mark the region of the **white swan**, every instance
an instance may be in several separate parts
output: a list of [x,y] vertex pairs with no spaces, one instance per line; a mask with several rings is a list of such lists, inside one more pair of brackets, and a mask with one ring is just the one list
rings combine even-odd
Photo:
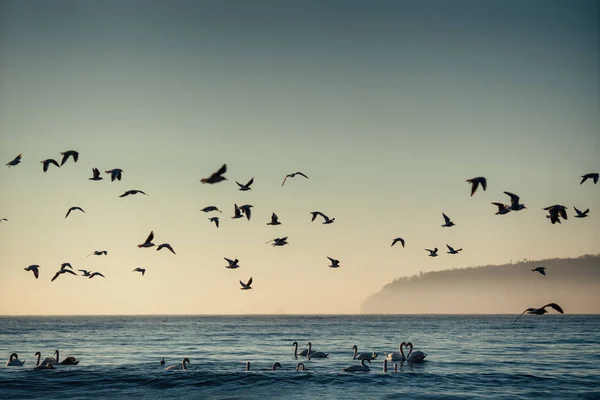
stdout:
[[398,361],[403,362],[407,359],[406,358],[403,351],[403,346],[407,346],[406,342],[402,342],[399,346],[399,351],[386,354],[386,359],[389,361]]
[[35,369],[54,369],[53,365],[57,361],[53,358],[48,357],[44,359],[44,361],[40,363],[41,356],[41,352],[36,352],[33,356],[37,357]]
[[410,348],[409,353],[406,359],[410,363],[422,363],[427,355],[421,351],[417,351],[413,352],[413,346],[411,342],[409,342],[405,345]]
[[330,353],[326,353],[319,351],[312,351],[312,346],[311,342],[308,342],[308,356],[307,356],[309,360],[312,358],[327,358],[329,354]]
[[18,358],[18,354],[16,353],[12,353],[9,357],[9,359],[6,364],[6,366],[24,366],[22,365],[26,362],[24,361],[20,361]]
[[[305,349],[300,352],[297,351],[298,347],[298,342],[294,341],[292,345],[294,346],[294,357],[296,358],[299,356],[303,356],[303,357],[307,356],[308,352],[308,349]],[[314,351],[313,352],[314,354]]]
[[165,370],[165,371],[182,370],[187,370],[186,365],[186,361],[189,365],[190,363],[190,361],[188,357],[186,357],[182,360],[182,364],[180,365],[176,365],[168,366]]
[[353,365],[349,367],[342,369],[346,372],[366,372],[370,371],[370,367],[366,366],[365,363],[367,362],[371,363],[370,360],[364,359],[361,360],[361,365]]
[[370,354],[368,353],[358,353],[358,349],[357,345],[353,345],[352,349],[354,353],[353,354],[353,359],[358,359],[360,360],[365,359],[372,360],[376,359],[377,355],[378,354],[374,352]]

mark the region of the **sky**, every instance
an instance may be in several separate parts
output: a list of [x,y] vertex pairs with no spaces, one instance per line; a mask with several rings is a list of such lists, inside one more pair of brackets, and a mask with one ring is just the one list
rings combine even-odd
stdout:
[[[9,219],[0,224],[0,315],[358,313],[363,301],[395,278],[444,269],[600,253],[600,185],[580,184],[582,174],[600,171],[600,52],[599,3],[594,1],[273,1],[24,1],[0,0],[0,161],[5,164],[22,152],[21,165],[0,168],[0,217]],[[40,162],[70,148],[80,152],[79,161],[43,172]],[[517,193],[528,209],[500,216],[491,202],[509,202],[503,191]],[[65,276],[49,282],[64,261],[76,268],[102,272],[106,279]],[[569,206],[569,220],[551,226],[541,208],[555,204]],[[92,168],[124,170],[122,181],[90,181]],[[156,244],[170,242],[177,254],[137,247],[154,230]],[[226,162],[228,180],[212,185],[199,183]],[[234,204],[253,204],[252,220],[232,220]],[[217,229],[200,209],[211,204],[220,207],[221,227]],[[469,177],[486,176],[488,188],[470,197]],[[337,218],[330,226],[311,221],[311,210]],[[235,181],[244,183],[254,176],[252,191],[238,192]],[[273,247],[265,242],[288,235],[289,246]],[[573,207],[591,210],[587,219],[573,219]],[[149,196],[118,197],[128,189],[144,190]],[[240,259],[240,269],[229,270],[223,257]],[[457,226],[442,229],[442,211],[451,217]],[[300,170],[310,178],[295,177],[280,186],[285,175]],[[22,269],[32,264],[40,264],[40,279]],[[253,276],[253,290],[241,291],[239,282]],[[394,237],[404,237],[407,247],[389,247]],[[70,206],[80,206],[86,211],[63,218]],[[445,254],[447,244],[464,250],[458,255]],[[330,269],[327,256],[341,260],[339,269]],[[440,257],[428,257],[425,248],[439,247]],[[275,211],[283,225],[266,226]],[[108,256],[86,256],[94,250],[108,250]],[[132,272],[136,266],[147,269],[144,277]]]

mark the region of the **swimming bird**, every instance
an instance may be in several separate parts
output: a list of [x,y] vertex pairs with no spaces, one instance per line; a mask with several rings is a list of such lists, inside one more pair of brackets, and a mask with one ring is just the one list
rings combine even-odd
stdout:
[[226,164],[222,164],[224,165],[217,171],[207,178],[202,178],[201,181],[203,183],[207,183],[212,184],[220,182],[227,179],[222,175],[227,171],[227,169]]
[[0,221],[0,223],[4,221],[9,221],[5,218],[1,218]]
[[331,261],[331,265],[328,266],[331,268],[338,268],[340,267],[339,262],[339,260],[331,258],[332,257],[326,257]]
[[513,322],[513,323],[517,321],[522,315],[526,313],[534,315],[542,315],[548,312],[545,308],[550,307],[562,314],[564,314],[563,310],[558,304],[554,303],[550,303],[542,307],[535,309],[537,308],[529,308],[527,309],[516,318]]
[[275,238],[265,243],[268,243],[273,242],[272,246],[283,246],[288,244],[287,239],[287,237],[282,237],[284,238]]
[[164,365],[165,363],[164,357],[163,357],[160,362],[160,365]]
[[546,275],[545,270],[547,268],[543,267],[538,267],[530,270],[533,272],[538,272],[543,275],[545,276]]
[[395,238],[392,243],[391,246],[393,246],[398,242],[400,242],[403,248],[405,247],[405,240],[403,238],[397,237],[399,238]]
[[502,203],[494,202],[490,203],[498,207],[498,211],[494,214],[497,215],[503,215],[508,213],[511,211],[511,207],[510,205],[506,205]]
[[41,352],[36,352],[33,356],[37,357],[35,369],[54,369],[53,364],[57,363],[56,362],[55,358],[47,357],[40,363],[41,356]]
[[47,159],[39,162],[43,164],[43,171],[46,172],[47,172],[48,169],[50,164],[52,164],[60,168],[60,166],[56,160],[52,159]]
[[125,197],[129,195],[134,195],[140,193],[144,195],[149,196],[146,193],[140,190],[127,190],[126,192],[119,196],[120,197]]
[[82,276],[87,277],[89,277],[91,274],[91,272],[87,270],[83,270],[82,269],[78,270],[78,271],[82,272]]
[[[294,341],[292,345],[294,346],[294,357],[296,358],[299,356],[307,356],[308,352],[308,349],[304,349],[300,352],[298,352],[298,342],[296,341]],[[315,352],[313,351],[312,351],[313,353]]]
[[442,213],[443,217],[445,221],[446,222],[442,225],[440,226],[445,227],[451,227],[455,225],[446,214]]
[[97,255],[95,256],[103,255],[107,255],[107,251],[105,250],[101,251],[95,251],[86,256],[87,257],[89,257],[91,255]]
[[9,162],[5,165],[9,167],[18,165],[21,162],[22,154],[17,155],[12,161]]
[[145,269],[138,267],[131,272],[140,272],[144,277],[145,273],[146,269]]
[[238,262],[240,261],[237,258],[234,260],[229,259],[224,257],[224,259],[228,262],[228,266],[227,264],[226,268],[231,269],[237,269],[239,266]]
[[312,343],[310,342],[308,342],[308,351],[307,355],[308,359],[315,358],[327,358],[329,354],[330,353],[326,353],[319,351],[312,351]]
[[23,269],[26,271],[32,271],[36,279],[38,279],[39,275],[39,270],[37,270],[41,267],[38,265],[31,265]]
[[61,264],[61,269],[68,268],[74,269],[73,268],[70,263],[66,262]]
[[51,282],[58,278],[61,275],[65,273],[67,273],[78,276],[77,275],[75,272],[70,269],[65,268],[61,268],[54,276],[51,280]]
[[582,212],[578,209],[575,206],[574,209],[576,212],[578,214],[574,216],[577,218],[583,218],[587,217],[589,212],[589,208]]
[[80,361],[75,359],[77,358],[70,356],[66,357],[64,360],[60,361],[59,360],[59,350],[55,350],[56,360],[56,364],[65,365],[77,365],[79,362]]
[[93,176],[90,178],[87,179],[96,181],[100,180],[104,180],[103,179],[100,175],[100,171],[96,168],[92,168]]
[[104,172],[111,175],[111,181],[115,181],[115,179],[119,180],[120,181],[122,177],[123,170],[116,168],[118,169],[107,170]]
[[335,220],[335,218],[330,218],[321,212],[317,211],[313,211],[312,213],[311,211],[312,217],[311,222],[314,221],[317,216],[321,216],[324,220],[323,224],[330,224],[334,222]]
[[409,352],[405,360],[409,363],[419,363],[423,362],[427,355],[421,351],[414,351],[413,353],[413,346],[411,342],[406,343],[406,344],[409,348]]
[[25,362],[18,359],[18,354],[16,353],[12,353],[9,357],[9,359],[6,364],[6,366],[23,366]]
[[253,279],[251,276],[247,283],[243,283],[241,280],[239,281],[242,287],[241,286],[240,290],[247,290],[252,289],[251,285],[253,281]]
[[246,216],[248,221],[250,220],[251,216],[251,208],[254,206],[246,204],[239,207],[239,208]]
[[367,359],[361,359],[360,365],[356,365],[356,364],[349,367],[342,369],[346,372],[366,372],[370,371],[370,367],[364,364],[367,362],[371,365],[371,361]]
[[187,364],[191,364],[189,358],[187,357],[186,356],[183,360],[181,365],[175,365],[169,366],[165,368],[165,371],[182,370],[187,370],[186,366],[186,362]]
[[358,359],[363,360],[361,359],[373,360],[377,358],[377,353],[373,352],[374,353],[358,353],[358,349],[357,345],[353,345],[352,347],[353,353],[353,359]]
[[584,183],[587,179],[593,179],[594,184],[597,184],[600,174],[598,173],[588,173],[580,177],[583,178],[580,183],[580,185]]
[[68,217],[71,212],[71,211],[78,210],[84,213],[86,212],[82,209],[83,208],[77,206],[73,206],[72,208],[71,206],[65,216],[65,220]]
[[407,359],[406,358],[404,354],[403,347],[407,346],[406,342],[402,342],[399,346],[399,351],[397,352],[385,353],[385,358],[389,361],[398,361],[403,362]]
[[176,254],[172,247],[169,243],[163,243],[158,246],[156,250],[161,250],[163,248],[167,248],[169,250],[174,254]]
[[70,156],[73,158],[74,162],[77,162],[78,160],[79,154],[77,151],[73,150],[68,150],[64,152],[59,153],[64,156],[63,157],[60,166],[64,165]]
[[246,184],[240,184],[240,183],[236,181],[236,183],[239,187],[239,190],[242,191],[247,191],[252,189],[250,187],[254,181],[254,180],[253,176]]
[[105,277],[102,273],[98,272],[94,272],[90,274],[88,278],[89,279],[94,278],[92,277],[99,276],[105,278]]
[[215,206],[208,206],[200,210],[206,213],[214,211],[221,212],[219,213],[223,212],[221,211]]
[[519,211],[526,208],[527,207],[523,204],[519,204],[520,197],[512,193],[505,191],[503,192],[511,198],[511,202],[510,209],[513,211]]
[[237,204],[234,204],[234,216],[230,218],[235,219],[242,218],[243,216],[240,207],[237,206]]
[[283,186],[288,178],[292,178],[298,175],[302,176],[308,179],[308,176],[307,176],[301,172],[295,172],[297,173],[293,173],[286,175],[282,183],[282,187]]
[[469,179],[465,180],[471,184],[471,196],[473,196],[477,189],[480,184],[482,188],[485,191],[487,187],[487,181],[485,177],[476,177],[474,178]]
[[437,254],[438,248],[436,247],[435,246],[434,250],[426,249],[425,250],[430,252],[429,256],[432,257],[436,257],[439,255]]
[[462,248],[457,250],[456,250],[447,244],[448,245],[446,245],[449,251],[446,253],[451,254],[458,254],[461,250],[462,252]]
[[138,245],[138,249],[139,248],[145,247],[143,248],[152,247],[156,245],[152,242],[152,241],[154,237],[154,234],[152,230],[144,242],[144,243]]
[[219,227],[219,217],[210,217],[209,220],[210,222],[214,222],[217,228]]
[[276,371],[274,370],[282,369],[282,365],[278,362],[276,362],[272,365],[271,370]]
[[272,213],[271,220],[271,222],[268,222],[267,225],[278,225],[282,224],[278,221],[278,216],[274,213]]
[[296,367],[296,371],[300,371],[303,372],[307,370],[304,364],[302,363],[298,363]]

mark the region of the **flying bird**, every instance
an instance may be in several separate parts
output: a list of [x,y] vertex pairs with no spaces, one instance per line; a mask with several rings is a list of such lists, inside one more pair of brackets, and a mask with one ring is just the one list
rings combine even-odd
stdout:
[[525,204],[520,204],[519,201],[520,197],[512,193],[505,191],[503,192],[511,198],[511,202],[510,209],[513,211],[519,211],[526,208]]
[[243,216],[240,207],[237,206],[237,204],[234,204],[234,216],[230,218],[235,219],[242,218]]
[[308,176],[307,176],[301,172],[295,172],[297,173],[293,173],[286,175],[282,183],[282,187],[284,185],[287,179],[288,178],[292,178],[298,175],[302,176],[308,179]]
[[589,208],[582,212],[578,209],[575,206],[574,209],[576,212],[578,214],[574,216],[577,218],[583,218],[587,217],[589,212]]
[[526,313],[534,315],[542,315],[548,312],[545,308],[550,307],[562,314],[564,314],[563,310],[558,304],[554,303],[550,303],[540,308],[529,308],[527,309],[516,318],[513,322],[513,323],[517,321],[522,315]]
[[451,254],[458,254],[461,250],[462,252],[462,248],[456,250],[447,244],[446,245],[449,251],[446,253]]
[[201,181],[203,183],[207,183],[212,184],[220,182],[227,179],[222,175],[227,171],[227,167],[225,163],[217,172],[213,173],[210,177],[206,178],[202,178]]
[[120,181],[122,177],[123,170],[116,168],[118,169],[107,170],[104,172],[111,175],[111,181],[115,181],[115,179],[119,180]]
[[250,220],[251,216],[251,208],[254,206],[252,205],[243,205],[239,207],[240,211],[246,215],[248,221]]
[[587,179],[593,179],[594,184],[597,184],[600,174],[598,173],[589,173],[582,176],[581,177],[583,178],[580,183],[580,185],[584,183]]
[[91,275],[91,271],[85,270],[79,269],[81,270],[77,270],[81,272],[82,272],[82,276],[87,277],[89,277]]
[[473,196],[480,184],[482,188],[485,191],[487,187],[487,181],[485,177],[476,177],[471,179],[467,179],[466,182],[469,182],[471,185],[471,196]]
[[438,250],[437,246],[434,250],[426,249],[425,250],[430,252],[429,256],[432,257],[436,257],[438,256],[437,252]]
[[176,254],[171,245],[167,243],[163,243],[158,246],[156,250],[161,250],[162,248],[166,248],[172,252],[174,254]]
[[391,246],[393,246],[398,242],[400,242],[403,248],[405,247],[405,240],[403,238],[397,237],[399,238],[395,238],[392,243]]
[[271,222],[268,222],[267,225],[281,225],[281,224],[278,220],[278,215],[277,217],[276,213],[272,213],[271,220]]
[[86,256],[87,257],[89,257],[91,255],[98,255],[96,256],[103,255],[107,255],[107,251],[105,250],[101,251],[95,251]]
[[253,280],[251,276],[247,283],[242,282],[241,280],[239,281],[242,287],[239,289],[243,290],[247,290],[252,289],[251,285],[253,281]]
[[156,245],[152,242],[154,235],[153,231],[151,231],[144,243],[138,245],[138,248],[142,248],[143,247],[147,248],[148,247],[152,247]]
[[92,168],[93,176],[90,178],[87,179],[97,181],[103,179],[100,175],[100,171],[96,168]]
[[331,261],[331,265],[328,266],[331,268],[338,268],[340,267],[339,262],[339,260],[331,258],[332,257],[326,257]]
[[138,267],[131,272],[139,272],[144,276],[146,269],[145,269]]
[[88,278],[89,279],[94,278],[92,277],[99,276],[105,278],[105,276],[99,272],[94,272],[90,274]]
[[228,266],[227,264],[226,268],[231,269],[237,269],[239,266],[238,262],[240,261],[237,258],[234,260],[229,259],[224,257],[224,259],[228,262]]
[[550,219],[553,224],[557,223],[555,222],[561,223],[560,218],[561,217],[566,220],[567,220],[567,218],[566,207],[562,205],[555,205],[544,208],[543,210],[547,210],[549,214],[546,217]]
[[446,214],[442,213],[443,217],[445,221],[446,222],[442,225],[440,226],[445,227],[451,227],[455,225]]
[[51,282],[58,278],[61,275],[65,273],[67,273],[78,276],[77,275],[75,272],[70,269],[60,267],[62,268],[57,272],[51,280]]
[[545,270],[547,268],[543,267],[538,267],[530,270],[533,272],[538,272],[543,275],[545,276],[546,275]]
[[200,210],[206,213],[214,211],[217,211],[221,213],[221,211],[215,206],[208,206]]
[[75,163],[76,162],[78,161],[79,154],[77,151],[73,150],[68,150],[64,152],[59,153],[64,156],[63,157],[60,166],[61,164],[61,166],[65,164],[69,157],[72,157]]
[[495,202],[490,203],[498,207],[498,211],[494,214],[497,215],[503,215],[509,213],[511,210],[511,206],[509,205],[504,205],[506,204]]
[[285,237],[281,238],[275,238],[265,243],[268,243],[273,242],[272,246],[283,246],[288,244],[287,239],[289,237]]
[[254,181],[254,180],[253,176],[246,184],[240,184],[240,183],[236,181],[236,183],[239,187],[239,190],[242,191],[247,191],[252,189],[250,187]]
[[47,159],[39,162],[43,164],[43,171],[46,172],[47,172],[48,169],[50,164],[52,164],[60,168],[60,166],[56,160],[52,159]]
[[32,271],[36,279],[38,279],[39,275],[39,270],[37,270],[41,267],[38,265],[31,265],[23,269],[26,271]]
[[73,268],[70,263],[66,262],[61,264],[61,269],[68,268],[74,269]]
[[310,212],[312,215],[311,223],[312,222],[316,219],[317,216],[321,216],[324,220],[323,224],[330,224],[334,222],[335,220],[335,218],[330,218],[321,212],[317,211]]
[[126,192],[119,196],[120,197],[125,197],[129,195],[134,195],[138,193],[140,193],[144,195],[149,196],[146,193],[140,190],[127,190]]
[[1,218],[0,221],[0,223],[4,221],[9,221],[5,218]]
[[219,217],[210,217],[209,220],[210,222],[214,222],[217,228],[219,228]]
[[81,208],[77,206],[72,206],[74,207],[70,207],[66,215],[65,216],[65,220],[68,217],[71,212],[71,211],[78,210],[84,213],[86,212]]
[[12,161],[9,162],[5,165],[9,167],[18,165],[21,162],[22,154],[17,155]]

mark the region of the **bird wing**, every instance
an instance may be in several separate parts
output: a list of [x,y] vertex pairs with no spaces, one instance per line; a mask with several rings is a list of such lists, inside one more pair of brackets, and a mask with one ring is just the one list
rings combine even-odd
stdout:
[[235,181],[236,184],[241,188],[245,187],[243,186],[245,185],[240,184],[239,182]]
[[221,175],[225,173],[227,171],[227,167],[226,164],[222,164],[224,165],[216,172],[217,175]]
[[72,151],[72,153],[71,153],[73,157],[75,163],[76,162],[78,161],[79,153],[76,151]]
[[478,187],[479,183],[477,180],[473,179],[468,179],[467,182],[469,182],[471,185],[471,196],[473,196],[476,191],[477,187]]
[[487,182],[486,178],[481,178],[480,182],[483,189],[485,191],[487,187]]
[[245,186],[248,187],[254,182],[254,178],[252,177]]
[[70,208],[65,216],[65,219],[68,217],[73,208]]
[[152,230],[151,232],[147,238],[145,242],[145,243],[149,243],[153,240],[154,236],[154,234]]
[[328,259],[333,263],[335,263],[336,260],[332,258],[327,256]]
[[506,206],[503,203],[493,202],[490,204],[496,205],[499,209],[499,211],[503,209]]
[[36,279],[38,279],[39,275],[39,270],[37,268],[33,268],[32,270]]
[[320,212],[316,211],[318,212],[311,212],[312,216],[311,222],[315,220],[318,214],[319,216]]
[[125,197],[129,195],[130,193],[130,191],[126,191],[126,192],[119,196],[120,197]]
[[403,249],[405,246],[405,242],[403,238],[398,238],[398,239],[402,245]]
[[308,179],[308,176],[301,172],[296,172],[296,174],[300,175]]
[[251,216],[251,208],[249,207],[243,207],[242,209],[246,215],[247,219],[250,220]]
[[446,224],[448,224],[450,222],[450,218],[446,215],[443,212],[442,214]]
[[585,215],[587,215],[589,212],[589,208],[587,209],[582,213]]
[[271,223],[276,223],[278,219],[278,216],[274,213],[272,213],[271,219]]
[[540,268],[539,271],[541,274],[545,276],[546,275],[545,270],[544,268]]
[[218,218],[214,220],[215,224],[218,229],[219,225],[219,219]]
[[282,183],[282,187],[284,185],[286,180],[287,180],[288,176],[287,174],[284,178],[283,182]]
[[63,157],[60,164],[61,166],[64,165],[67,160],[68,160],[69,154],[68,152],[64,152],[60,154],[64,155],[63,156]]
[[568,220],[566,210],[565,208],[561,208],[559,211],[562,218],[566,220],[567,218]]
[[233,260],[229,259],[224,257],[224,258],[231,266],[233,264]]
[[447,245],[446,245],[448,249],[450,252],[454,252],[454,250],[451,246]]
[[550,307],[562,314],[564,314],[564,312],[563,310],[558,304],[554,303],[550,303],[542,307],[543,308]]
[[584,179],[581,180],[580,185],[583,184],[587,179],[588,177],[589,176],[585,175],[581,177]]
[[56,273],[51,280],[51,282],[55,280],[58,276],[60,276],[62,272],[60,271],[56,272]]
[[581,215],[582,214],[580,210],[575,207],[574,208],[574,209],[578,215]]
[[58,272],[63,273],[71,273],[69,274],[77,275],[76,273],[71,270],[67,269],[62,269]]
[[510,196],[511,200],[511,203],[518,203],[520,198],[516,195],[512,193],[506,191],[502,192],[504,193],[509,196]]
[[429,249],[425,249],[425,250],[430,252],[431,253],[435,252],[434,251]]
[[529,308],[527,309],[520,314],[513,322],[514,323],[524,314],[529,311],[533,309]]
[[252,276],[247,283],[248,288],[251,284],[252,284],[253,280]]
[[171,245],[167,243],[167,244],[162,245],[167,248],[174,254],[176,254]]

